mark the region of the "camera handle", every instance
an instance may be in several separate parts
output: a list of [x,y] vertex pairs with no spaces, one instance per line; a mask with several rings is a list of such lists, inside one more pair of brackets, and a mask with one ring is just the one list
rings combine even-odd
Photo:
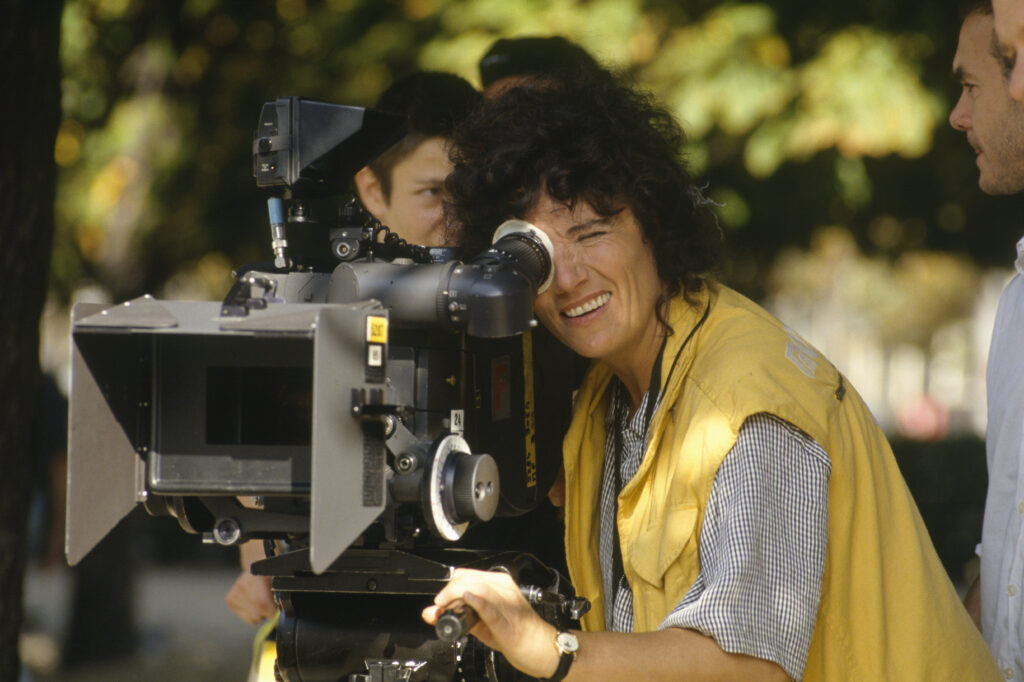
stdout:
[[[592,608],[590,602],[586,597],[572,597],[531,585],[520,585],[519,590],[531,605],[553,604],[562,615],[571,620],[577,621]],[[439,640],[451,642],[457,641],[466,635],[479,620],[477,612],[471,607],[462,603],[458,607],[446,609],[439,617],[435,629]]]

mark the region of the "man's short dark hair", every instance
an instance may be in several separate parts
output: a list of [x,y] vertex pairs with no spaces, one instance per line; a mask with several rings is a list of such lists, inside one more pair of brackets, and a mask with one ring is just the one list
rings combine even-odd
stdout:
[[503,38],[495,41],[479,62],[478,66],[482,85],[486,88],[496,81],[512,76],[557,74],[577,71],[590,68],[599,68],[597,61],[582,47],[560,36],[541,37]]
[[453,173],[447,178],[446,220],[450,236],[458,237],[467,254],[485,249],[495,228],[506,219],[523,217],[544,194],[571,207],[585,201],[600,215],[611,216],[628,206],[637,220],[645,238],[652,246],[659,276],[668,288],[667,296],[700,290],[704,275],[716,264],[721,242],[717,219],[679,157],[685,136],[673,116],[649,96],[622,83],[618,77],[600,68],[569,78],[552,77],[515,86],[496,97],[484,101],[456,131],[452,139]]
[[[994,15],[993,4],[992,0],[961,0],[958,4],[958,13],[962,23],[972,16],[977,15],[984,17]],[[1006,57],[999,48],[997,36],[993,30],[991,37],[989,49],[989,54],[998,64],[1004,83],[1008,83],[1014,64],[1013,60]]]
[[380,95],[374,108],[386,112],[405,116],[407,121],[407,133],[404,138],[374,160],[368,165],[381,184],[385,198],[391,198],[393,168],[424,140],[431,137],[449,138],[454,129],[482,99],[482,95],[465,79],[450,73],[427,71],[418,71],[397,80]]

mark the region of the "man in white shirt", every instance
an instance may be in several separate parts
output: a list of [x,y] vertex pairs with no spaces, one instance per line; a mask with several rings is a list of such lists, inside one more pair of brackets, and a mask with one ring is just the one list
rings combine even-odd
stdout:
[[[988,421],[986,443],[989,481],[980,549],[981,569],[980,579],[969,590],[965,602],[1007,679],[1024,679],[1024,490],[1024,300],[1024,238],[1017,245],[1016,274],[1000,298],[987,366]],[[1011,98],[1008,86],[1014,64],[996,37],[992,4],[988,0],[967,5],[952,70],[962,85],[962,93],[950,116],[951,126],[966,133],[968,142],[976,152],[980,188],[988,194],[1005,195],[1024,192],[1024,104]]]

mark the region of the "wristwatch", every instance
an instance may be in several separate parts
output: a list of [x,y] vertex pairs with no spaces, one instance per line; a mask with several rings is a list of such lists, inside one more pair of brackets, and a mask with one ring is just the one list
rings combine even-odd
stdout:
[[545,680],[548,682],[560,682],[568,673],[571,665],[575,659],[576,654],[579,648],[579,642],[576,636],[569,632],[561,631],[556,634],[554,641],[555,646],[561,655],[558,667],[553,675]]

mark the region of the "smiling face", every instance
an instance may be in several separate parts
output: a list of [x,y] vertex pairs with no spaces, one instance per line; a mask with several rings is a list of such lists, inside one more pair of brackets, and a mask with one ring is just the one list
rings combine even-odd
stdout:
[[554,244],[554,278],[552,284],[535,302],[535,309],[540,319],[555,336],[580,355],[604,360],[629,387],[633,375],[644,388],[665,332],[656,315],[656,305],[664,287],[658,275],[651,245],[646,242],[631,210],[627,207],[611,217],[600,216],[582,200],[572,210],[544,195],[524,217],[548,235]]
[[980,172],[979,185],[987,194],[1012,194],[1024,190],[1024,107],[1010,98],[1000,64],[993,53],[993,19],[991,15],[973,13],[964,21],[953,65],[955,74],[963,85],[961,95],[950,116],[950,122],[953,127],[967,134],[967,139],[977,155],[977,164]]

